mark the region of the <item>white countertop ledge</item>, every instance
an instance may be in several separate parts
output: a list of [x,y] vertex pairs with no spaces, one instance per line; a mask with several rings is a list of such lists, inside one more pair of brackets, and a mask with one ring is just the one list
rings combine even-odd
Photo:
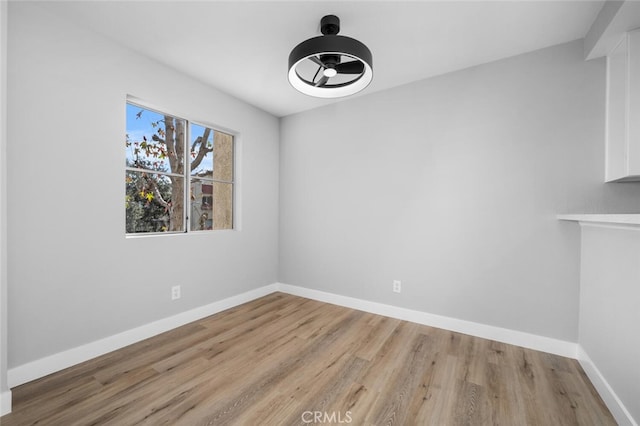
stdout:
[[559,214],[556,219],[562,220],[575,221],[589,223],[603,223],[612,224],[635,225],[640,225],[640,214]]

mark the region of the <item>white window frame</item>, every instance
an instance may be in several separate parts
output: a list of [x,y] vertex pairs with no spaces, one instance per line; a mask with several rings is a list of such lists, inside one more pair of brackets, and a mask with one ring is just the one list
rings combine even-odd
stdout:
[[[183,231],[147,232],[127,233],[125,225],[125,238],[135,238],[153,236],[169,236],[199,234],[208,234],[216,232],[234,231],[239,230],[238,199],[238,184],[237,180],[238,170],[238,133],[223,127],[200,121],[187,119],[184,115],[174,113],[167,109],[156,107],[135,97],[127,96],[125,106],[129,105],[163,115],[169,115],[177,119],[184,120],[185,124],[185,134],[183,142],[183,148],[185,165],[183,174],[168,172],[151,172],[168,176],[173,176],[182,178],[184,182],[183,199]],[[191,178],[191,161],[189,161],[191,130],[191,124],[208,128],[228,135],[233,138],[232,157],[232,181],[209,178],[204,178],[205,181],[232,184],[232,226],[228,229],[191,230]],[[149,173],[149,169],[130,167],[125,164],[125,173],[129,171]],[[126,130],[126,116],[125,118],[125,134]]]

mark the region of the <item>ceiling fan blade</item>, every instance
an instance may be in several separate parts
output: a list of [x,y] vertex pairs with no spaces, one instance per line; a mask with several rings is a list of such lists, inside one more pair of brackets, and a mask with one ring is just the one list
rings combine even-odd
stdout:
[[334,69],[340,74],[360,74],[364,72],[364,64],[360,61],[354,61],[346,62],[335,65]]
[[322,67],[318,67],[318,68],[312,80],[312,82],[315,82],[315,80],[319,73],[323,68]]
[[315,56],[309,56],[308,59],[309,59],[318,65],[324,68],[325,68],[325,66],[319,58]]
[[322,78],[315,83],[315,87],[322,87],[328,82],[329,78],[329,77],[323,75]]

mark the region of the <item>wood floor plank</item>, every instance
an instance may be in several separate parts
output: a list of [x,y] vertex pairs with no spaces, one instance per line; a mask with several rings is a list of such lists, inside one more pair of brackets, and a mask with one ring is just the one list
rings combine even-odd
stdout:
[[379,399],[371,413],[372,414],[371,421],[376,424],[404,424],[408,421],[407,417],[414,393],[420,386],[420,382],[425,370],[430,366],[429,357],[432,344],[430,336],[418,333],[410,343],[410,349],[401,360],[400,364],[396,368],[394,376],[382,393],[391,397],[384,399]]
[[375,315],[371,315],[371,318],[360,338],[358,341],[358,347],[355,352],[355,355],[363,359],[372,360],[385,342],[393,332],[401,321],[396,319]]
[[358,381],[370,389],[381,390],[393,379],[396,370],[400,367],[402,358],[405,353],[406,349],[405,345],[413,339],[418,333],[418,326],[402,320],[389,336],[371,361],[371,366]]
[[459,373],[460,368],[459,363],[455,356],[447,354],[446,352],[440,352],[436,364],[432,364],[432,368],[434,368],[433,375],[428,382],[422,382],[428,387],[424,390],[428,392],[423,398],[424,403],[418,406],[416,411],[411,413],[418,423],[415,424],[443,425],[451,422],[457,398],[457,383],[456,378]]
[[321,423],[371,425],[615,425],[614,420],[577,361],[527,349],[279,293],[274,293],[13,389],[14,412],[0,418],[2,426],[27,425],[267,425],[285,425]]

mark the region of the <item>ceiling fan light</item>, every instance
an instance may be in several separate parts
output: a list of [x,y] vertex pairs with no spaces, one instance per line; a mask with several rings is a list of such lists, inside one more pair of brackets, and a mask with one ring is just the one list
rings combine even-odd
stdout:
[[328,78],[334,77],[338,74],[335,68],[327,68],[323,70],[323,75],[326,77],[330,77]]

